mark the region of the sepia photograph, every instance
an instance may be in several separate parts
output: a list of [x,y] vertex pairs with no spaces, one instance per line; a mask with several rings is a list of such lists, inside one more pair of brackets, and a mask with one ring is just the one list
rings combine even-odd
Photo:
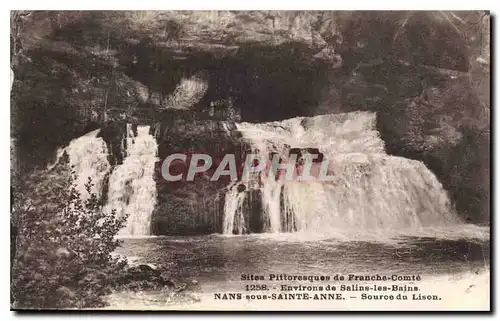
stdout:
[[14,311],[53,310],[151,311],[490,311],[491,203],[490,12],[486,10],[464,11],[378,11],[256,10],[252,11],[194,10],[132,11],[115,10],[65,11],[10,10],[10,309]]

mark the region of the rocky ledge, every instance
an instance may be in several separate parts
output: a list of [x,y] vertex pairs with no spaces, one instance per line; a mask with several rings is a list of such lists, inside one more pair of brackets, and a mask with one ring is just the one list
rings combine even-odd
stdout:
[[[489,222],[490,114],[490,18],[488,12],[478,11],[459,12],[445,11],[428,12],[262,11],[140,11],[73,11],[69,12],[43,11],[24,12],[12,11],[11,16],[11,67],[15,76],[11,93],[13,153],[21,173],[26,173],[54,159],[55,150],[92,129],[108,127],[118,123],[153,124],[165,122],[176,127],[176,119],[195,119],[199,121],[233,121],[262,122],[296,117],[364,110],[377,112],[377,123],[388,153],[424,161],[436,174],[452,197],[459,212],[473,222]],[[174,130],[178,136],[192,136],[185,126]]]

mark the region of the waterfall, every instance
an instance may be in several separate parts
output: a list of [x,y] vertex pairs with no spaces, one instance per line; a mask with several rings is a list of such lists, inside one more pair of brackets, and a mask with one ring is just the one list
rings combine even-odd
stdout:
[[[376,128],[376,114],[367,112],[355,112],[342,114],[318,116],[306,118],[302,117],[262,124],[241,123],[236,125],[243,137],[253,148],[266,156],[273,152],[283,157],[288,157],[289,148],[317,148],[323,153],[329,164],[328,171],[334,175],[334,181],[328,182],[315,180],[306,182],[290,181],[277,182],[272,175],[261,181],[260,187],[262,199],[264,222],[269,222],[268,226],[264,226],[264,231],[274,233],[291,231],[321,233],[327,234],[335,229],[359,231],[368,230],[417,229],[423,227],[459,223],[459,219],[453,210],[445,190],[432,172],[421,162],[404,158],[387,155]],[[240,203],[231,198],[245,197],[234,193],[227,193],[226,200],[225,217],[232,217],[241,211]],[[243,228],[235,229],[229,226],[231,221],[225,221],[229,225],[224,227],[224,233],[231,233]]]
[[265,219],[264,231],[274,233],[280,232],[281,225],[280,196],[282,185],[279,181],[277,181],[272,175],[265,180],[265,184],[263,184],[261,197],[262,199],[262,203],[264,206],[263,210]]
[[238,192],[236,186],[229,189],[225,196],[225,202],[224,207],[226,210],[227,215],[224,216],[223,227],[223,234],[233,234],[234,231],[238,234],[243,234],[244,230],[245,222],[243,212],[243,203],[245,199],[245,193]]
[[399,157],[370,154],[361,162],[358,154],[348,154],[334,160],[341,163],[338,179],[332,183],[316,182],[305,183],[299,182],[286,182],[284,190],[285,202],[294,214],[296,231],[313,231],[325,233],[333,229],[366,229],[380,230],[416,228],[457,223],[458,219],[452,212],[449,200],[441,185],[434,175],[420,162]]
[[82,198],[86,200],[89,196],[86,190],[85,185],[90,177],[92,181],[91,193],[95,193],[97,197],[101,197],[105,178],[111,168],[108,159],[108,149],[104,140],[98,136],[100,129],[97,129],[71,141],[67,147],[61,148],[57,151],[57,158],[54,164],[47,167],[49,171],[58,163],[65,151],[69,157],[69,163],[76,175],[76,180],[74,183]]
[[154,174],[155,164],[157,160],[157,144],[155,138],[149,134],[150,126],[137,126],[137,137],[135,135],[131,125],[127,125],[125,144],[125,157],[122,164],[117,166],[110,176],[109,181],[108,202],[105,207],[108,211],[115,209],[120,216],[129,215],[126,227],[120,231],[120,236],[150,235],[151,216],[155,206],[157,193],[154,178]]
[[111,166],[108,160],[109,153],[105,141],[98,136],[100,129],[95,130],[71,141],[68,146],[57,151],[57,158],[54,164],[47,167],[49,171],[58,163],[65,151],[69,156],[69,162],[76,174],[75,186],[85,200],[89,196],[84,186],[91,177],[93,185],[90,190],[98,197],[102,196],[105,180],[110,172],[108,186],[108,194],[107,203],[104,207],[105,212],[116,210],[118,216],[129,215],[126,226],[120,232],[120,236],[150,235],[151,216],[156,204],[156,183],[154,179],[154,171],[157,158],[157,144],[155,138],[149,134],[149,126],[138,126],[136,135],[131,124],[126,125],[126,135],[122,143],[123,163],[112,170]]

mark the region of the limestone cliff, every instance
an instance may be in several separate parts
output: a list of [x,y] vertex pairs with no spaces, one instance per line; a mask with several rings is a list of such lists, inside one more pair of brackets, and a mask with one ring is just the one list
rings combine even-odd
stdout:
[[[279,11],[91,11],[35,11],[11,13],[11,66],[15,76],[11,93],[12,131],[20,167],[26,172],[53,159],[55,150],[72,139],[98,127],[109,128],[124,123],[146,124],[167,123],[177,126],[176,119],[194,119],[199,124],[213,121],[238,120],[257,122],[358,110],[377,111],[378,126],[389,153],[422,160],[434,171],[451,195],[462,215],[474,221],[487,221],[489,217],[490,100],[489,83],[490,56],[489,13],[481,11],[457,12]],[[186,138],[197,132],[185,126],[174,129],[181,142],[184,128]]]

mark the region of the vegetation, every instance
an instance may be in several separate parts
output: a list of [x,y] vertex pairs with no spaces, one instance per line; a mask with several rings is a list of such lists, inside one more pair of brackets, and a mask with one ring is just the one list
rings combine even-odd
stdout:
[[116,217],[115,212],[103,213],[100,199],[94,194],[90,192],[92,183],[90,179],[85,186],[91,197],[84,199],[73,185],[74,173],[70,174],[67,164],[58,164],[51,172],[35,172],[26,183],[14,190],[15,197],[12,214],[12,220],[17,231],[13,244],[15,248],[12,268],[11,299],[13,308],[84,308],[104,306],[104,296],[111,292],[116,276],[126,266],[126,262],[111,255],[121,242],[114,237],[125,224],[126,217]]

